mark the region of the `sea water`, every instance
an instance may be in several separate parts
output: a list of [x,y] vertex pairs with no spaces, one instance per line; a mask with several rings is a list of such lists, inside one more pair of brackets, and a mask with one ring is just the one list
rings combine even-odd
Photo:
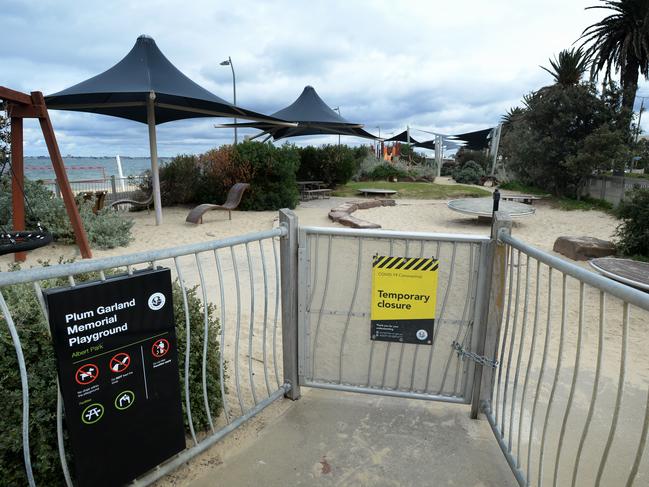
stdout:
[[[70,181],[107,178],[113,175],[118,176],[116,157],[82,157],[66,156],[62,158]],[[40,156],[38,157],[24,157],[24,167],[26,177],[33,180],[44,180],[55,179],[55,174],[49,157]],[[121,156],[121,163],[124,176],[137,176],[150,168],[150,158]],[[159,158],[159,164],[164,164],[170,158]]]

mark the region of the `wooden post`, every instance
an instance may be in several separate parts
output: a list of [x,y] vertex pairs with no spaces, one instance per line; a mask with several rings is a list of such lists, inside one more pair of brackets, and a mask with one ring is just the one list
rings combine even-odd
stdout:
[[[498,211],[494,213],[492,228],[492,239],[489,245],[489,261],[486,275],[491,277],[487,281],[488,287],[485,291],[488,298],[484,304],[485,308],[480,316],[485,316],[485,323],[481,328],[475,352],[479,355],[484,355],[495,360],[498,349],[498,341],[504,309],[505,294],[507,274],[507,248],[505,244],[498,242],[498,232],[503,229],[510,234],[512,226],[511,216],[503,212]],[[492,390],[492,377],[495,369],[477,364],[475,372],[474,385],[470,415],[472,419],[476,419],[480,410],[481,402],[491,398]]]
[[[25,214],[24,173],[23,142],[23,120],[19,117],[11,117],[11,148],[12,166],[13,174],[11,175],[12,183],[12,203],[13,225],[14,231],[25,231]],[[26,252],[16,252],[14,258],[16,262],[22,262],[26,260]]]
[[92,258],[92,254],[90,248],[88,240],[67,176],[55,136],[54,130],[46,108],[44,98],[42,92],[31,92],[32,100],[34,105],[41,108],[42,112],[39,117],[39,121],[52,163],[67,212],[69,218],[73,228],[77,245],[79,247],[82,258]]

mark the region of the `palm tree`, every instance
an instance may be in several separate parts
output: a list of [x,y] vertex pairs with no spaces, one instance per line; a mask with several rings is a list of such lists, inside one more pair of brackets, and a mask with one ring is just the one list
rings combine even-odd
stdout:
[[587,46],[586,55],[591,61],[591,78],[595,79],[598,73],[605,70],[605,81],[611,81],[611,74],[620,71],[620,84],[623,90],[622,106],[632,112],[638,83],[639,73],[649,80],[649,0],[600,0],[604,5],[591,6],[586,9],[606,9],[615,11],[611,15],[586,28],[578,40],[583,40],[581,47]]
[[589,62],[585,56],[582,47],[569,50],[562,50],[554,60],[548,59],[552,68],[540,67],[553,76],[555,83],[564,86],[570,86],[578,84],[588,68]]

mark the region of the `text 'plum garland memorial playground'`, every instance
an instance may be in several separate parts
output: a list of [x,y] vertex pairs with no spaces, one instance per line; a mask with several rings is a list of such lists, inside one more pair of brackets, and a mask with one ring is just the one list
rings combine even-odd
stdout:
[[58,363],[58,374],[73,455],[73,467],[79,486],[104,486],[124,484],[144,473],[185,448],[178,366],[178,355],[173,313],[171,274],[167,268],[137,272],[66,288],[51,289],[44,292],[49,315],[49,321]]

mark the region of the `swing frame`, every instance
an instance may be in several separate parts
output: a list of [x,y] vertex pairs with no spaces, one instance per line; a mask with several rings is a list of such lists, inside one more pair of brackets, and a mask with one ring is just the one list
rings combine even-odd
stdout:
[[[67,214],[73,228],[76,243],[80,251],[82,258],[92,258],[89,242],[76,204],[63,162],[54,131],[42,92],[36,91],[27,94],[0,86],[0,99],[8,103],[8,113],[11,120],[11,134],[10,143],[12,158],[12,194],[13,228],[15,232],[25,232],[25,203],[23,195],[24,181],[23,128],[23,118],[37,118],[39,122],[65,206]],[[27,252],[15,252],[15,261],[19,262],[25,261]]]

